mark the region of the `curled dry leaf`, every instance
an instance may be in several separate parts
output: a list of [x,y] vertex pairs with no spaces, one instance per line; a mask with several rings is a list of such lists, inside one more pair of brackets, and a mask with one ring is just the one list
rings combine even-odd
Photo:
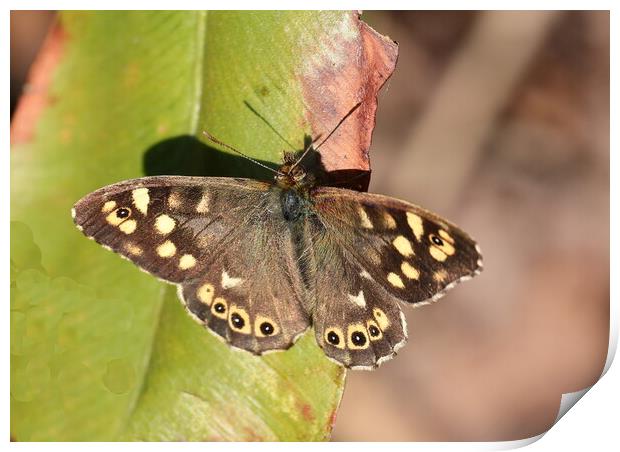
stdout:
[[329,183],[363,190],[367,189],[370,176],[369,148],[375,123],[378,92],[395,69],[398,51],[398,45],[388,37],[381,35],[361,20],[358,13],[352,12],[342,16],[337,24],[320,36],[303,52],[310,56],[303,64],[300,76],[308,120],[311,124],[314,136],[327,134],[359,101],[360,106],[342,125],[338,130],[320,149],[323,165],[331,175]]

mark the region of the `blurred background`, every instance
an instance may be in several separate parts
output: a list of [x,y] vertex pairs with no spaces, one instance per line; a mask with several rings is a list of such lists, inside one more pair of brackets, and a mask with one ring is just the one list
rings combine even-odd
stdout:
[[[451,12],[447,11],[373,12],[362,15],[379,33],[389,36],[400,44],[399,60],[395,73],[382,90],[371,150],[372,175],[370,191],[398,197],[433,210],[461,226],[481,243],[486,268],[480,276],[456,288],[435,305],[406,310],[410,340],[398,357],[375,372],[350,372],[332,439],[342,441],[480,441],[522,439],[545,432],[555,421],[562,393],[580,390],[597,382],[607,357],[609,314],[609,12]],[[30,66],[54,17],[54,12],[11,12],[11,114],[21,93]]]

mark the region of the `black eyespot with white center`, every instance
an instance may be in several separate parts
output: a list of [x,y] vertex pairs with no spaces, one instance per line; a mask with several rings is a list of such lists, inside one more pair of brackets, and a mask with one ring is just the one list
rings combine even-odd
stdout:
[[365,345],[367,341],[366,337],[363,333],[359,331],[356,331],[351,334],[351,342],[356,346],[361,347]]
[[274,326],[270,323],[268,322],[262,322],[259,327],[262,334],[266,336],[269,336],[273,334],[275,329],[274,330]]
[[335,331],[330,331],[329,333],[328,331],[327,338],[328,342],[333,345],[339,345],[340,343],[340,338],[337,333],[333,332]]
[[[245,325],[245,320],[237,313],[233,313],[231,316],[231,321],[233,325],[234,328],[242,330]],[[217,311],[217,307],[216,305],[216,309]]]
[[371,337],[378,337],[380,334],[381,333],[379,329],[374,325],[370,325],[368,329],[369,333]]
[[[223,313],[226,311],[226,307],[223,303],[219,302],[217,302],[214,306],[214,308],[215,312],[219,313]],[[243,320],[242,318],[241,320]]]
[[116,214],[117,218],[122,219],[124,219],[129,217],[131,213],[130,209],[124,207],[116,210]]
[[433,234],[431,234],[430,238],[432,242],[433,243],[438,246],[443,246],[444,244],[443,240]]

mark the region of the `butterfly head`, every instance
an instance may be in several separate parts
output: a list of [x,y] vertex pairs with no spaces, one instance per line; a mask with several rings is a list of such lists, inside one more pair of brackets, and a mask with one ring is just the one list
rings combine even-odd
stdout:
[[275,178],[277,184],[283,188],[290,188],[308,185],[311,181],[307,172],[303,167],[299,165],[299,161],[295,159],[294,153],[284,152],[284,163],[279,168]]
[[283,188],[291,188],[297,186],[304,185],[307,181],[307,173],[303,168],[299,166],[295,166],[289,163],[284,163],[279,169],[275,177],[277,184]]

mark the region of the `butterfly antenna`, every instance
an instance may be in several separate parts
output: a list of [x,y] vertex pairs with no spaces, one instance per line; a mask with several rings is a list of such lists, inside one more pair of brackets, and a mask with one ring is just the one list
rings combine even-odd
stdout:
[[[347,118],[353,114],[362,103],[362,101],[360,101],[344,116],[327,136],[320,143],[314,150],[316,151],[333,135],[344,122]],[[291,169],[298,165],[312,148],[315,141],[312,141],[307,147],[304,151],[300,158],[291,166]],[[318,139],[320,136],[316,138]]]
[[233,147],[221,141],[206,131],[203,131],[203,133],[209,140],[226,148],[242,156],[252,162],[276,174],[283,175],[282,173],[266,165],[261,163],[245,154]]

